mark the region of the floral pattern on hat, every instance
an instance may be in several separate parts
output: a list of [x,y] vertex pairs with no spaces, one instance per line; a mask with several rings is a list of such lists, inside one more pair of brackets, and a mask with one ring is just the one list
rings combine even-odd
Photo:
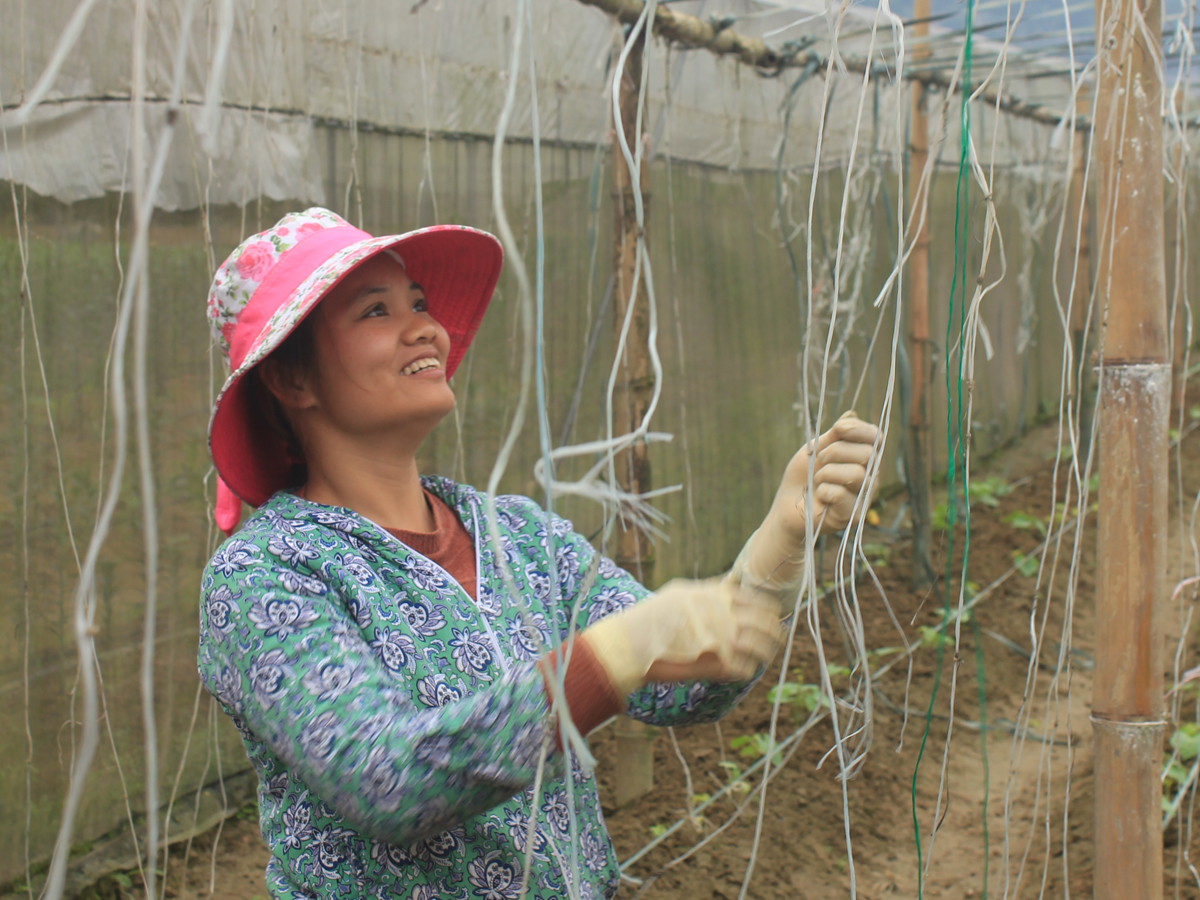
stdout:
[[241,243],[217,270],[208,296],[207,313],[215,342],[227,359],[230,352],[230,335],[239,315],[245,308],[257,288],[283,255],[307,237],[322,230],[350,225],[343,218],[324,208],[313,207],[301,212],[289,213],[271,228],[254,235]]
[[359,263],[396,242],[396,236],[385,236],[354,243],[336,252],[317,268],[296,288],[288,302],[279,307],[256,337],[235,375],[245,371],[262,361],[296,326],[303,317],[324,297],[331,287]]
[[[354,243],[334,253],[311,273],[294,291],[291,298],[274,313],[254,340],[245,357],[231,376],[231,381],[263,360],[296,326],[326,294],[334,284],[365,259],[396,244],[397,236],[382,236]],[[450,231],[457,230],[479,233],[469,226],[439,225],[421,231]],[[403,259],[393,252],[394,257],[403,265]]]

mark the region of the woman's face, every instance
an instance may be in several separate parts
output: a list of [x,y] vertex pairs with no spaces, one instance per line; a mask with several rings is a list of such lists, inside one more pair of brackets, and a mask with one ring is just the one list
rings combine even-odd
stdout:
[[311,396],[313,410],[327,426],[348,436],[379,436],[401,431],[421,439],[453,408],[455,400],[444,373],[451,342],[445,329],[428,314],[423,288],[411,280],[402,266],[388,254],[378,254],[357,267],[329,293],[314,312],[313,341],[317,365],[305,392]]

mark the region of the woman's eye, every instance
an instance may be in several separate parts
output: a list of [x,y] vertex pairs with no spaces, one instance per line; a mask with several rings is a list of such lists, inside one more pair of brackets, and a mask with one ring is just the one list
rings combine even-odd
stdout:
[[387,315],[386,305],[381,302],[374,305],[364,314],[364,317],[378,317]]
[[425,298],[419,298],[414,303],[413,311],[418,312],[428,312],[427,302]]

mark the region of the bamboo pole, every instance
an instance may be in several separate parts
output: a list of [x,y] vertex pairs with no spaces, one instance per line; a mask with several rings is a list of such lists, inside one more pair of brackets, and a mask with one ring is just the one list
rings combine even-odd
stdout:
[[1163,180],[1162,171],[1160,0],[1097,0],[1098,108],[1095,134],[1098,171],[1097,209],[1101,218],[1097,276],[1103,317],[1099,401],[1096,419],[1100,484],[1095,673],[1092,718],[1094,733],[1094,895],[1097,900],[1161,900],[1163,892],[1160,767],[1162,762],[1164,652],[1162,579],[1167,539],[1167,428],[1170,376],[1165,284]]
[[[930,419],[926,389],[932,372],[929,331],[929,260],[930,226],[928,215],[929,181],[922,190],[918,186],[928,160],[928,124],[925,107],[926,87],[916,82],[911,87],[910,147],[908,184],[916,191],[910,220],[922,222],[914,241],[908,265],[909,283],[908,299],[910,394],[908,437],[906,444],[905,475],[908,490],[913,533],[911,579],[914,589],[920,590],[934,583],[935,577],[931,556],[931,503]],[[920,40],[928,34],[929,0],[915,0],[913,34],[915,41],[914,64],[919,65],[929,54],[929,45]]]
[[[636,429],[646,412],[654,389],[648,354],[649,328],[648,305],[644,279],[638,279],[637,297],[631,299],[637,262],[638,227],[632,179],[615,133],[613,144],[614,290],[614,341],[618,338],[632,299],[635,308],[614,394],[614,435],[626,434]],[[618,808],[633,802],[654,788],[652,728],[622,715],[615,726],[617,763],[613,797]],[[629,148],[635,148],[642,136],[636,133],[636,117],[643,65],[644,36],[630,52],[619,85],[619,107],[622,121],[613,125],[623,129]],[[653,544],[637,527],[623,525],[618,533],[615,561],[645,585],[652,574],[655,560]],[[646,442],[640,442],[618,456],[616,469],[619,486],[633,494],[648,491],[652,480]],[[649,168],[647,155],[643,153],[640,172],[644,224],[649,214]]]

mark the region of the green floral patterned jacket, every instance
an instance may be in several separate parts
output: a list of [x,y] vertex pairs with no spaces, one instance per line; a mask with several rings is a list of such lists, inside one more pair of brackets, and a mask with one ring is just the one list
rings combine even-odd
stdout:
[[[612,897],[620,877],[592,778],[551,750],[536,808],[532,788],[544,738],[553,724],[537,663],[539,652],[566,639],[576,598],[596,551],[562,519],[553,516],[551,542],[545,512],[527,497],[496,498],[500,545],[531,615],[526,621],[507,595],[486,533],[484,497],[470,487],[431,477],[423,484],[454,509],[476,542],[477,603],[441,568],[352,511],[314,504],[282,491],[256,512],[214,555],[203,575],[198,663],[201,679],[236,724],[258,775],[261,829],[271,854],[265,879],[273,898],[513,899],[519,894],[530,815],[536,814],[529,898],[566,898],[576,877],[581,898]],[[695,684],[649,685],[628,697],[629,715],[656,726],[715,720],[730,710],[750,686]],[[583,627],[641,600],[648,592],[627,573],[604,558],[590,590],[578,605],[576,627]]]

